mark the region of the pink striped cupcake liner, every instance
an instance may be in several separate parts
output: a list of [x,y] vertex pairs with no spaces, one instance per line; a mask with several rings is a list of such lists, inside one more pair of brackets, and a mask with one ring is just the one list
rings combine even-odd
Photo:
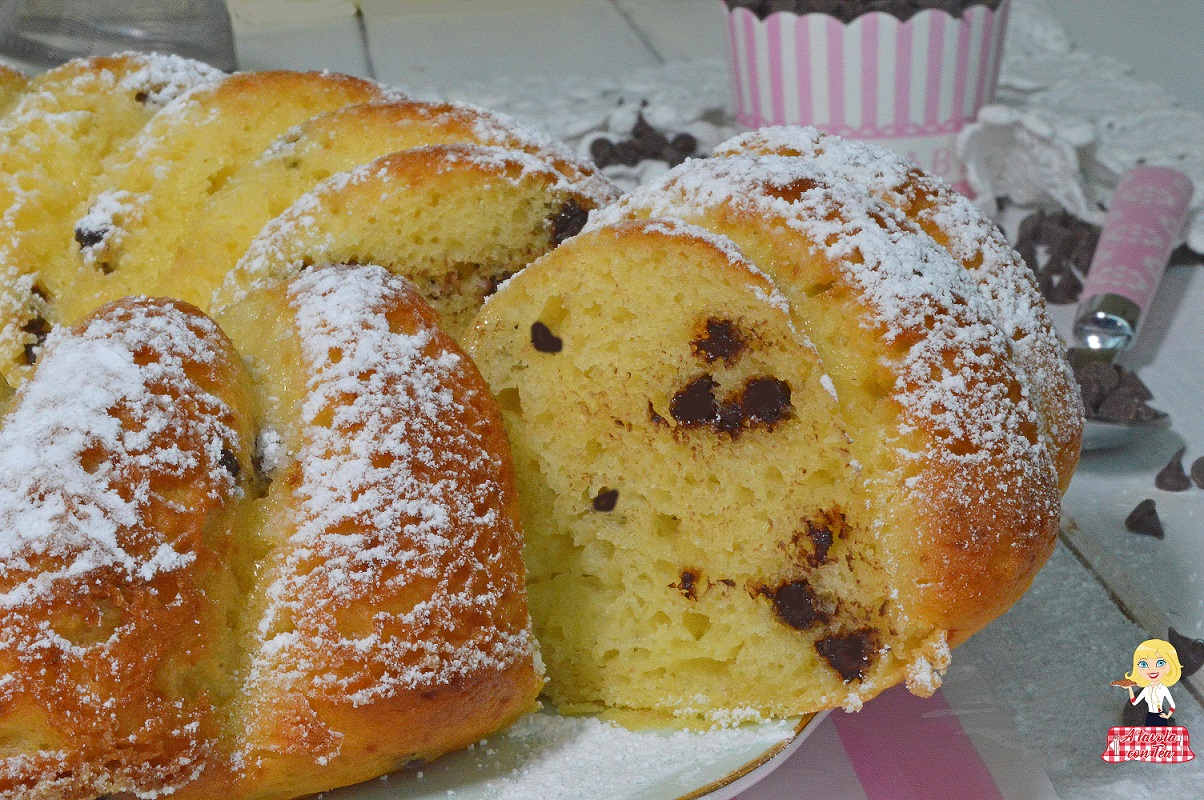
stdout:
[[1008,6],[1006,0],[993,11],[985,5],[970,6],[958,19],[937,8],[921,11],[904,22],[880,11],[861,15],[847,24],[826,14],[777,12],[762,20],[746,8],[733,8],[728,15],[730,50],[737,121],[750,128],[788,124],[811,124],[825,132],[881,143],[956,185],[965,183],[964,168],[956,157],[956,135],[993,96],[998,77]]

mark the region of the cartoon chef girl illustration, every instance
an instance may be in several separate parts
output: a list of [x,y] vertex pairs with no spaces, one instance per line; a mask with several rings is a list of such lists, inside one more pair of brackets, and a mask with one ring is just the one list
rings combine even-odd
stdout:
[[[1166,726],[1176,707],[1168,688],[1178,682],[1183,671],[1176,650],[1168,641],[1152,639],[1141,643],[1134,651],[1132,672],[1126,674],[1126,680],[1115,682],[1128,690],[1130,700],[1134,706],[1145,702],[1147,709],[1145,726]],[[1140,693],[1134,696],[1134,684],[1143,687]],[[1164,704],[1170,708],[1166,713],[1162,711]]]

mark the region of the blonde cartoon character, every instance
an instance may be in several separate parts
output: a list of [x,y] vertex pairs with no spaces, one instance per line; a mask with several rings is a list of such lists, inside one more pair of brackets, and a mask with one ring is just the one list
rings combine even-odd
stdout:
[[[1178,682],[1183,671],[1175,648],[1169,642],[1159,639],[1151,639],[1141,643],[1134,651],[1132,672],[1126,674],[1126,682],[1134,682],[1126,686],[1132,704],[1137,705],[1144,701],[1147,706],[1145,726],[1166,726],[1176,707],[1168,688]],[[1138,695],[1134,696],[1133,684],[1143,687]],[[1170,710],[1164,713],[1162,709],[1164,702]]]

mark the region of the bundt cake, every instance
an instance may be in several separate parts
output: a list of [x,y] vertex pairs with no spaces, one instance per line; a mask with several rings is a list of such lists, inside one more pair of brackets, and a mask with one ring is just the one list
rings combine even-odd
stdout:
[[43,273],[65,272],[63,281],[71,288],[58,299],[58,314],[69,323],[107,300],[138,293],[153,285],[171,264],[176,245],[204,200],[219,189],[234,170],[258,156],[278,135],[315,115],[351,104],[392,97],[392,93],[369,81],[338,74],[278,71],[236,74],[188,93],[166,108],[108,161],[102,174],[94,181],[88,201],[75,214],[73,234],[62,238],[62,252],[43,267]]
[[1060,490],[1065,493],[1079,458],[1083,423],[1082,399],[1063,348],[1030,270],[992,222],[966,198],[882,146],[826,135],[811,127],[778,126],[744,134],[720,145],[714,154],[757,153],[805,158],[827,175],[859,184],[906,214],[971,271],[998,327],[1011,339],[1015,367],[1027,396],[1039,414],[1042,430],[1058,473]]
[[132,299],[105,306],[73,329],[53,332],[33,377],[21,388],[0,435],[0,666],[0,797],[88,799],[110,793],[189,798],[292,798],[367,779],[477,741],[532,708],[541,685],[526,605],[514,474],[496,403],[470,361],[436,325],[437,316],[408,283],[378,267],[326,267],[251,294],[222,317],[239,349],[205,316],[178,301]]
[[[255,160],[232,174],[222,188],[206,199],[176,247],[175,266],[161,277],[155,290],[207,307],[212,294],[268,221],[286,211],[299,197],[330,177],[388,154],[420,146],[449,143],[471,143],[520,150],[541,158],[565,177],[588,188],[594,199],[614,200],[613,190],[594,172],[573,159],[563,147],[495,113],[464,105],[407,100],[354,105],[317,116],[282,135]],[[348,228],[363,222],[353,217],[345,222]]]
[[[592,216],[585,232],[528,268],[489,300],[464,342],[499,397],[517,461],[529,553],[559,549],[557,556],[529,561],[532,587],[550,581],[608,590],[600,564],[655,561],[666,538],[676,552],[740,554],[756,548],[794,554],[793,568],[758,581],[696,573],[688,558],[675,557],[677,596],[652,588],[625,601],[656,623],[641,628],[614,614],[582,614],[569,603],[536,604],[535,623],[548,660],[551,696],[568,709],[610,704],[687,713],[798,713],[836,705],[851,708],[901,679],[917,692],[932,692],[952,647],[1002,612],[1024,591],[1054,545],[1059,513],[1058,477],[1005,336],[969,272],[901,211],[805,159],[773,155],[733,155],[686,163]],[[790,412],[814,427],[834,426],[847,438],[846,462],[866,509],[851,511],[852,494],[831,508],[798,507],[792,525],[771,524],[749,511],[764,506],[751,487],[783,469],[784,460],[756,447],[743,454],[743,472],[702,478],[711,493],[746,516],[722,525],[697,514],[684,515],[673,500],[690,471],[677,466],[705,433],[712,448],[745,448],[755,439],[744,431],[744,398],[702,365],[683,359],[678,324],[703,325],[696,312],[679,310],[685,276],[704,271],[696,254],[633,297],[613,285],[665,267],[626,239],[624,220],[683,221],[704,227],[770,277],[781,293],[784,314],[816,348],[824,385],[837,399],[835,417],[808,417],[802,405]],[[760,652],[765,637],[725,638],[726,652],[707,637],[774,626],[796,643],[794,658],[819,666],[802,687],[767,702],[723,681]],[[629,434],[669,462],[668,468],[608,471],[616,453],[625,453]],[[834,580],[807,544],[812,529],[844,551],[854,577]],[[699,613],[700,585],[711,593],[715,579],[731,579],[717,590],[761,599],[731,611]],[[602,488],[636,500],[634,514],[597,513],[583,500]],[[689,631],[669,654],[645,645],[653,633],[679,619]],[[659,361],[690,366],[651,389],[641,380]],[[720,332],[697,338],[735,339],[754,352],[775,340]],[[592,318],[602,314],[624,329],[654,328],[629,342]],[[811,486],[849,481],[832,470],[816,470],[802,480]],[[573,415],[572,438],[550,439],[557,415]],[[576,512],[539,513],[565,491]],[[631,403],[641,404],[661,429],[631,420]],[[794,674],[768,658],[752,669],[766,675]],[[604,357],[592,347],[579,325],[607,344]],[[593,282],[568,276],[595,272],[614,277]],[[671,692],[656,678],[663,673],[678,677]],[[660,686],[662,691],[624,692],[627,686]]]
[[350,262],[379,264],[409,278],[440,314],[443,329],[458,338],[496,285],[580,229],[589,211],[614,198],[613,188],[590,171],[556,168],[555,163],[520,150],[462,144],[421,147],[389,155],[326,180],[265,226],[214,296],[215,308],[221,308],[251,288],[288,277],[310,264]]
[[74,60],[32,79],[11,110],[0,119],[0,171],[7,179],[0,183],[0,203],[6,210],[0,221],[0,373],[13,386],[28,374],[39,346],[57,318],[51,307],[64,288],[59,273],[45,269],[50,259],[70,242],[76,207],[87,198],[92,181],[112,152],[140,130],[153,115],[187,89],[219,78],[223,74],[206,65],[180,57],[131,54]]
[[171,301],[126,301],[105,307],[75,327],[53,332],[34,377],[24,384],[0,431],[0,736],[0,796],[30,800],[87,800],[117,791],[154,797],[192,782],[214,758],[221,725],[213,707],[237,691],[227,617],[237,607],[240,584],[250,576],[238,573],[239,529],[253,490],[255,427],[245,371],[227,338],[199,312]]

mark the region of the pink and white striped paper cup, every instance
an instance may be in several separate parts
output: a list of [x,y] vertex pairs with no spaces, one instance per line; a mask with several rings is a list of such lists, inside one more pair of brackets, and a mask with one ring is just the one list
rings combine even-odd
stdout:
[[957,19],[939,8],[920,11],[905,22],[882,12],[865,13],[847,24],[823,13],[776,12],[761,20],[747,8],[729,8],[730,53],[737,121],[753,129],[769,125],[807,124],[836,135],[872,141],[890,148],[962,189],[966,175],[956,153],[957,134],[993,96],[998,77],[1009,1],[1005,0],[994,10],[985,5],[972,5]]

